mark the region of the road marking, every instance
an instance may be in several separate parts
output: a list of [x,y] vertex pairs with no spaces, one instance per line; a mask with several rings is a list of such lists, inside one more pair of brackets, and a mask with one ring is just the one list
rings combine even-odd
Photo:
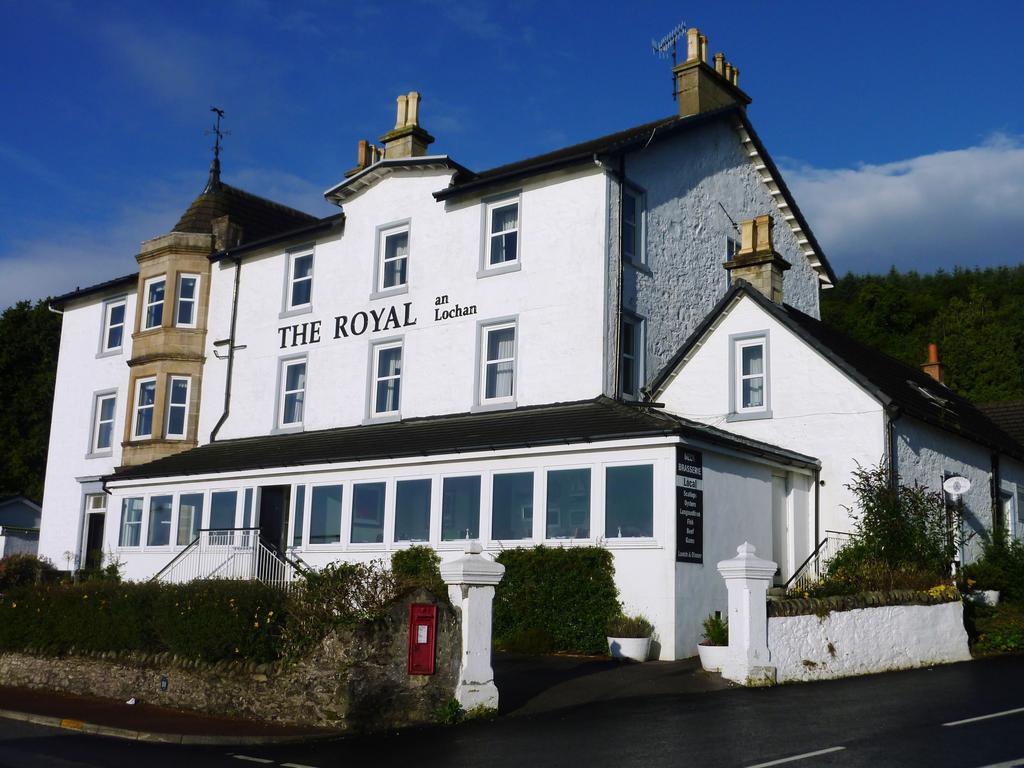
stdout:
[[1024,765],[1024,757],[1017,759],[990,765],[984,766],[981,768],[1019,768]]
[[79,720],[66,718],[60,720],[59,727],[66,729],[79,730],[83,730],[84,722]]
[[231,755],[236,759],[258,763],[265,764],[271,764],[275,762],[270,759],[261,758],[248,756],[237,754]]
[[1021,707],[990,714],[951,722],[943,723],[943,727],[955,726],[977,722],[1024,712],[1024,707]]
[[845,750],[845,747],[839,746],[820,750],[801,754],[768,762],[760,763],[746,768],[769,768],[769,766],[774,766],[818,756]]
[[289,763],[281,763],[282,768],[316,768],[315,766],[311,766],[303,764]]

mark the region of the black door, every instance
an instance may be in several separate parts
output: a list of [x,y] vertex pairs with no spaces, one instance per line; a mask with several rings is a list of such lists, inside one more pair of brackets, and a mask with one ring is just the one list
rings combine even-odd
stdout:
[[288,516],[289,486],[268,486],[260,488],[260,496],[258,524],[261,537],[265,543],[284,552],[286,547],[286,539],[288,523]]
[[102,563],[103,547],[104,513],[95,514],[88,514],[86,538],[86,554],[84,566],[87,569],[99,569]]

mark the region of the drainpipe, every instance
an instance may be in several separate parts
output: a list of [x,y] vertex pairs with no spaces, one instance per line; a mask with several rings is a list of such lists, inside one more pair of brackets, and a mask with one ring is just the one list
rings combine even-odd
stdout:
[[64,311],[55,309],[48,301],[47,305],[47,309],[52,313],[63,316]]
[[814,488],[814,546],[817,547],[820,542],[820,469],[816,469],[813,476]]
[[[996,534],[996,522],[1002,517],[1002,511],[1000,501],[1001,482],[1000,475],[1000,457],[998,452],[993,452],[991,456],[991,482],[990,489],[992,509],[992,518],[993,538]],[[1001,529],[1010,530],[1008,520],[1001,520]]]
[[895,427],[895,423],[902,415],[899,407],[895,405],[891,405],[886,408],[886,422],[887,444],[889,479],[890,489],[894,491],[898,488],[899,482],[899,475],[897,463],[897,437]]
[[230,411],[230,406],[236,331],[240,279],[241,263],[240,257],[234,257],[235,270],[232,303],[232,307],[228,345],[228,352],[223,413],[211,433],[210,442],[215,442],[219,431],[228,418]]

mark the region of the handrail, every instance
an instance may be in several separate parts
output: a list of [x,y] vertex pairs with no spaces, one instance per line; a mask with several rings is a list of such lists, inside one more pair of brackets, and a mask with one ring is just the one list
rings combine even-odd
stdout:
[[[853,537],[852,533],[832,530],[825,530],[826,535],[806,559],[793,573],[783,586],[783,589],[788,590],[793,584],[805,579],[816,581],[821,575],[820,571],[822,565],[827,565],[839,550]],[[816,568],[812,578],[808,572],[812,563]],[[827,551],[833,543],[837,545],[835,551],[830,553]],[[827,550],[823,555],[828,559],[822,564],[823,550]]]
[[158,581],[162,575],[169,570],[188,553],[199,545],[200,537],[198,534],[188,545],[178,553],[162,568],[150,579],[150,581]]
[[804,570],[818,554],[821,549],[828,543],[828,536],[827,538],[822,539],[813,551],[793,573],[787,582],[783,585],[783,589],[788,590],[791,584],[801,575]]
[[306,573],[305,569],[262,538],[257,527],[201,528],[194,539],[156,574],[150,579],[172,582],[185,582],[197,579],[224,578],[230,579],[253,580],[287,590],[299,574]]

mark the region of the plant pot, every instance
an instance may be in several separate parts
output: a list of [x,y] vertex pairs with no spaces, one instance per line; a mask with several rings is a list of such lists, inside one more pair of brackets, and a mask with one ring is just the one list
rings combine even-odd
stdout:
[[627,659],[640,662],[646,661],[650,651],[651,637],[639,638],[627,638],[607,637],[608,646],[612,658]]
[[720,646],[704,645],[702,644],[698,646],[698,652],[702,667],[705,671],[714,672],[720,672],[727,659],[729,648],[728,646]]
[[997,590],[977,590],[969,593],[966,598],[975,604],[990,607],[995,607],[999,602],[1001,593]]

